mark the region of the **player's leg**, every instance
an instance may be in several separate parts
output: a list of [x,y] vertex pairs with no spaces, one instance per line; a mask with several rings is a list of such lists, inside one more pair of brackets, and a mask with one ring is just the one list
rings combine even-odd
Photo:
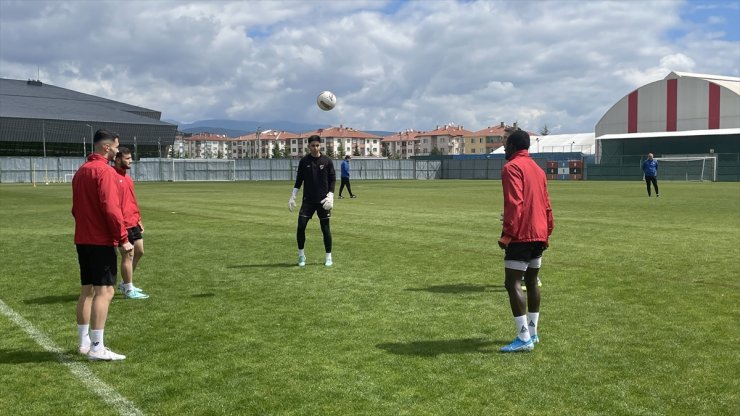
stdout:
[[527,325],[526,304],[524,294],[521,287],[521,281],[527,269],[531,254],[531,249],[529,244],[523,243],[511,243],[506,249],[505,262],[505,287],[509,296],[510,306],[517,331],[517,335],[513,342],[501,349],[502,352],[532,351],[534,345],[531,339]]
[[351,179],[347,178],[347,189],[350,194],[351,199],[352,198],[355,198],[356,196],[353,192],[352,193],[350,180]]
[[541,292],[538,283],[538,275],[541,265],[541,257],[531,260],[525,274],[525,280],[531,289],[527,291],[527,324],[530,336],[534,344],[539,343],[539,338],[537,329],[538,325],[540,305],[540,297]]
[[325,261],[325,266],[332,266],[333,262],[332,257],[332,237],[330,227],[330,211],[326,211],[321,206],[318,211],[323,239],[326,254]]
[[647,193],[649,197],[651,196],[651,192],[650,177],[646,176],[645,177],[646,186],[647,190]]
[[126,286],[132,284],[133,268],[133,261],[134,255],[133,251],[126,252],[122,247],[119,247],[119,252],[121,256],[121,261],[120,265],[121,271],[121,276],[123,284],[118,287],[122,288],[125,294]]
[[306,259],[304,250],[305,244],[305,232],[308,222],[312,217],[316,209],[316,204],[304,203],[300,206],[296,236],[298,248],[298,265],[302,267],[306,265]]
[[[342,177],[340,179],[340,183],[339,198],[341,199],[343,198],[342,193],[346,184],[346,178]],[[351,195],[351,192],[350,193]]]
[[90,342],[89,331],[93,298],[94,293],[92,285],[83,285],[80,290],[80,294],[77,305],[76,310],[78,334],[79,346],[78,350],[80,354],[86,355],[89,351],[90,347]]
[[92,289],[94,293],[92,302],[89,334],[91,343],[90,349],[87,357],[91,360],[124,360],[125,356],[111,352],[104,344],[104,331],[110,303],[114,295],[114,285],[117,279],[117,257],[114,247],[98,247],[96,256],[93,268],[95,272],[91,277],[91,281]]
[[92,276],[95,272],[95,257],[97,253],[93,252],[92,247],[85,245],[76,245],[76,249],[78,254],[78,260],[80,271],[80,293],[76,307],[76,319],[78,332],[79,346],[79,352],[85,356],[89,351],[90,347],[89,331],[91,316],[91,312],[94,293],[92,283]]
[[655,190],[656,196],[657,197],[659,197],[659,192],[658,188],[657,177],[651,177],[651,181],[653,184]]
[[138,264],[141,258],[143,257],[144,253],[144,243],[143,238],[138,240],[137,240],[133,243],[134,245],[134,253],[133,257],[132,270],[135,272]]

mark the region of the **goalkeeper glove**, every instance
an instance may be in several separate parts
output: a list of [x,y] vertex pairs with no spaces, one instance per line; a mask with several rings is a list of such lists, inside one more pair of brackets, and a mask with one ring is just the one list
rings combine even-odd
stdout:
[[328,211],[332,209],[333,207],[333,193],[329,192],[326,197],[321,202],[324,209]]
[[288,207],[290,212],[294,211],[293,210],[296,206],[296,201],[295,201],[298,190],[298,188],[293,188],[291,196],[288,202]]

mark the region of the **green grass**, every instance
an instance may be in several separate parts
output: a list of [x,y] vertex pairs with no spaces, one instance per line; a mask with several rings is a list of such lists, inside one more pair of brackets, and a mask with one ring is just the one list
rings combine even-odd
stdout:
[[[79,287],[69,185],[0,185],[0,299],[147,415],[284,415],[733,415],[740,414],[740,183],[660,182],[662,198],[647,198],[642,182],[550,182],[556,229],[542,263],[543,291],[540,330],[542,341],[532,354],[503,355],[496,351],[515,335],[504,284],[502,254],[496,245],[502,201],[499,181],[357,181],[352,184],[360,198],[337,200],[332,220],[334,267],[325,269],[318,220],[308,223],[305,269],[296,268],[295,229],[297,214],[287,212],[290,182],[192,183],[139,183],[136,188],[144,219],[146,252],[134,279],[152,298],[141,301],[114,299],[106,330],[106,345],[129,356],[124,363],[88,363],[76,354],[74,310]],[[117,413],[5,315],[0,316],[0,415],[49,414],[112,415]]]

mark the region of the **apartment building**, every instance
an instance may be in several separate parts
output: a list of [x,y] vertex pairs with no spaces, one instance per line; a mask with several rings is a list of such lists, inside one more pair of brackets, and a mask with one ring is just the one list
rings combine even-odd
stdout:
[[[342,158],[346,155],[362,156],[367,157],[377,157],[381,156],[381,145],[382,137],[340,125],[339,127],[332,127],[304,133],[300,134],[300,139],[295,139],[295,144],[291,144],[291,156],[295,155],[296,157],[304,155],[308,146],[308,138],[312,135],[319,135],[322,139],[321,152],[331,157]],[[296,152],[292,152],[295,148]]]
[[291,147],[291,142],[300,136],[294,133],[284,131],[268,130],[264,130],[231,139],[232,145],[232,150],[231,157],[235,159],[246,158],[262,159],[288,157],[292,156]]
[[425,132],[421,132],[416,136],[419,140],[419,152],[416,156],[441,155],[447,155],[464,154],[465,142],[464,138],[472,134],[472,132],[466,130],[461,126],[450,123],[442,126],[437,126],[435,130]]
[[230,139],[225,135],[206,133],[198,133],[191,135],[180,136],[175,139],[172,151],[172,157],[181,158],[215,158],[222,159],[229,158],[230,154]]
[[419,153],[419,139],[416,137],[422,132],[415,131],[410,129],[388,136],[382,138],[381,146],[387,147],[387,153],[386,157],[394,159],[408,159]]

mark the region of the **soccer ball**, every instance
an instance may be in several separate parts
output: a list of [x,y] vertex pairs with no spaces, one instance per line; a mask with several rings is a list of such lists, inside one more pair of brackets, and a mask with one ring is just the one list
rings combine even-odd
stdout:
[[328,111],[334,108],[337,102],[336,97],[332,92],[328,91],[323,91],[318,95],[317,100],[317,105],[321,110]]

